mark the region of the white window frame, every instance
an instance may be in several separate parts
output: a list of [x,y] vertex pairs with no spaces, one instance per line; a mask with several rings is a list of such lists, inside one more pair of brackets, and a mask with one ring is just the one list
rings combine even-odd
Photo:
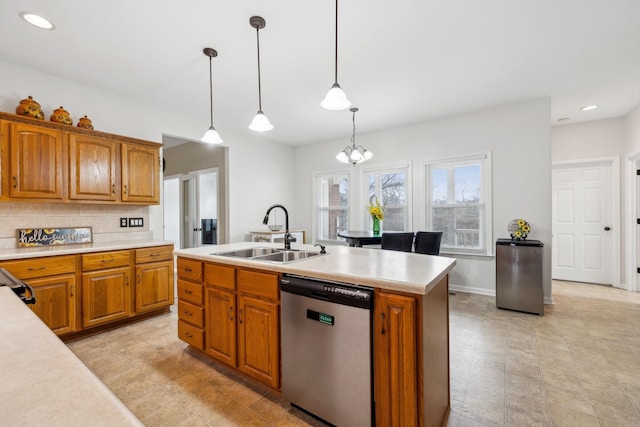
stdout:
[[347,214],[347,220],[345,225],[345,229],[349,229],[351,214],[351,208],[353,193],[352,185],[353,181],[351,172],[343,170],[339,170],[335,171],[313,173],[313,211],[312,232],[313,232],[311,241],[322,243],[329,243],[344,242],[344,239],[338,237],[337,239],[321,239],[317,238],[319,231],[319,214],[320,210],[327,211],[332,209],[329,207],[319,207],[319,183],[321,179],[324,179],[338,177],[346,177],[348,181],[348,194],[346,210]]
[[487,256],[493,256],[492,231],[492,184],[491,180],[492,174],[492,164],[491,151],[484,153],[468,156],[444,159],[425,162],[424,166],[425,180],[425,198],[426,228],[433,231],[433,224],[432,203],[433,197],[431,183],[431,168],[435,166],[461,166],[481,161],[481,199],[478,205],[481,207],[480,230],[479,242],[482,248],[476,249],[454,248],[442,246],[440,252],[445,254]]
[[[369,176],[372,174],[389,174],[397,172],[405,173],[406,177],[406,206],[405,231],[412,231],[412,184],[411,186],[412,177],[411,164],[406,164],[383,165],[367,168],[363,168],[361,172],[361,189],[362,199],[365,203],[361,209],[364,228],[366,230],[371,230],[372,226],[372,221],[371,216],[367,209],[369,202]],[[382,229],[384,232],[384,221],[382,221]],[[383,200],[379,199],[382,205]]]

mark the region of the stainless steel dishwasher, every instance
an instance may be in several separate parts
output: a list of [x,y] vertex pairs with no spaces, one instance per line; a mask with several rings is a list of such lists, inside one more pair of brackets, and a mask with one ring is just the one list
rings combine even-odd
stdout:
[[282,361],[282,396],[296,406],[334,425],[342,427],[373,426],[372,352],[372,324],[373,290],[369,288],[291,275],[283,275],[280,282],[281,295]]

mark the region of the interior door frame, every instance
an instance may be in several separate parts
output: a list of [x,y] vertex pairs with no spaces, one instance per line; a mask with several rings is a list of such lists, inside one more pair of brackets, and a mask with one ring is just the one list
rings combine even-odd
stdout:
[[612,240],[611,263],[611,282],[613,287],[620,288],[625,288],[621,281],[620,245],[621,233],[621,222],[620,217],[621,213],[620,204],[620,161],[619,157],[612,157],[600,157],[552,162],[552,170],[573,167],[586,167],[606,164],[611,167],[611,185],[613,202],[611,216]]
[[639,177],[636,172],[640,167],[640,152],[626,156],[626,195],[625,199],[626,203],[626,236],[628,236],[625,247],[626,257],[626,287],[622,287],[630,291],[639,292],[640,288],[638,284],[638,274],[637,269],[640,265],[638,245],[640,240],[638,235],[640,229],[635,219],[640,218],[640,208],[638,205],[640,198],[637,191],[640,191]]

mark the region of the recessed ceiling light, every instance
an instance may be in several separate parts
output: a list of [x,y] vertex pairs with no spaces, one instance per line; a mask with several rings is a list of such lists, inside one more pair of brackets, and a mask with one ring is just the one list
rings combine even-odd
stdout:
[[600,106],[595,104],[594,105],[590,105],[582,107],[581,110],[583,111],[587,111],[596,109]]
[[30,24],[35,26],[41,29],[50,30],[54,30],[55,26],[52,22],[45,18],[36,14],[28,12],[20,12],[20,17]]
[[561,117],[563,118],[558,118],[557,120],[558,122],[562,122],[570,120],[570,118],[568,117]]

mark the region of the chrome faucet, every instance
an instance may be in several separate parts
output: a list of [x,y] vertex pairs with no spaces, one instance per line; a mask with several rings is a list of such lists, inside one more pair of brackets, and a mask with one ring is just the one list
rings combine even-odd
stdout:
[[279,204],[275,204],[268,208],[268,209],[263,220],[263,224],[268,225],[269,216],[270,212],[275,208],[280,208],[284,211],[285,215],[285,226],[284,247],[285,250],[291,250],[291,242],[295,242],[297,240],[289,233],[289,218],[287,209],[283,205]]

